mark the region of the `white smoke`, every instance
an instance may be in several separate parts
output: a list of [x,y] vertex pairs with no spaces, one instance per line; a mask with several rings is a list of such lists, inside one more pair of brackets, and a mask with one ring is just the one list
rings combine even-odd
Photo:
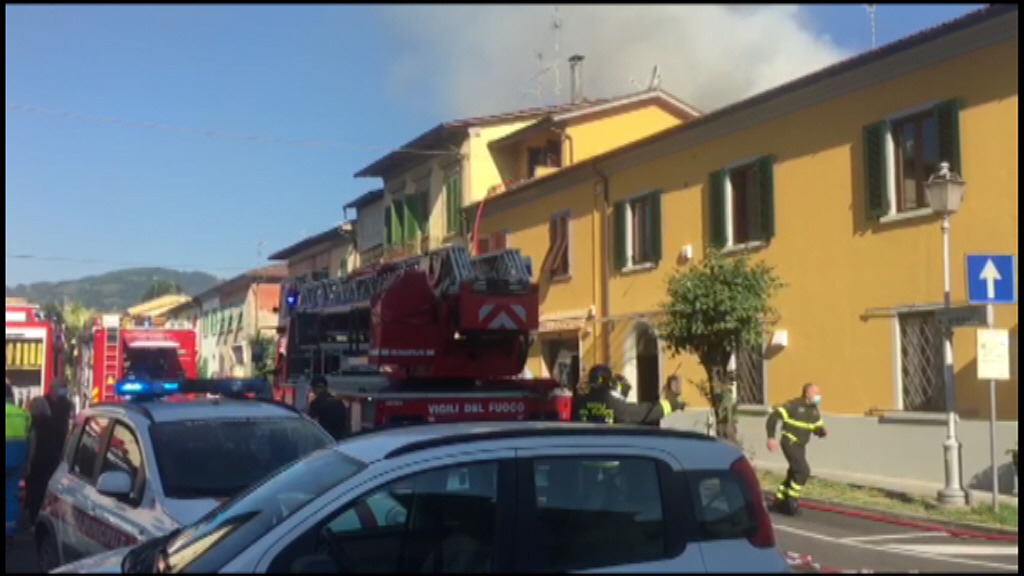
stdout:
[[[584,54],[583,95],[594,98],[620,95],[645,88],[655,64],[661,67],[662,88],[707,112],[820,68],[847,56],[830,38],[811,29],[797,6],[685,6],[681,5],[593,6],[569,5],[558,9],[563,23],[558,57],[561,80],[560,97],[553,96],[554,75],[545,76],[544,103],[569,100],[568,56]],[[398,54],[388,72],[388,88],[402,98],[429,98],[448,119],[512,110],[537,104],[535,80],[539,67],[536,52],[541,51],[549,64],[554,60],[553,6],[418,6],[389,6],[383,13]]]

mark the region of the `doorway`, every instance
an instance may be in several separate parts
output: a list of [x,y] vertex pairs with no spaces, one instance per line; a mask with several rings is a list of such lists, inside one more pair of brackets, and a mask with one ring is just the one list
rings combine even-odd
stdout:
[[560,337],[542,340],[541,346],[543,361],[548,374],[562,385],[574,388],[580,379],[580,357],[578,337],[567,337]]
[[635,326],[636,372],[636,379],[637,399],[641,402],[657,402],[660,397],[660,370],[659,345],[656,333],[648,324],[641,322]]

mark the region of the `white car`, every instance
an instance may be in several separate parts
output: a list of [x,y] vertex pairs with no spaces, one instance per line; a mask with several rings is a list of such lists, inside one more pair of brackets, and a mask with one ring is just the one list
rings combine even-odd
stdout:
[[[220,503],[236,495],[283,466],[335,442],[324,429],[295,410],[273,402],[236,397],[230,390],[247,391],[252,380],[205,381],[207,385],[224,384],[231,397],[178,398],[158,392],[126,402],[95,405],[78,414],[68,438],[62,462],[49,482],[46,497],[33,532],[42,569],[50,570],[66,563],[146,541],[167,534],[179,526],[192,524]],[[132,390],[137,395],[145,391],[137,383]]]
[[752,466],[737,448],[700,435],[655,428],[558,423],[498,423],[494,424],[429,425],[392,429],[353,438],[299,460],[186,528],[158,539],[61,568],[60,573],[194,572],[199,573],[524,573],[606,572],[631,573],[789,573],[789,565],[776,546],[773,529]]

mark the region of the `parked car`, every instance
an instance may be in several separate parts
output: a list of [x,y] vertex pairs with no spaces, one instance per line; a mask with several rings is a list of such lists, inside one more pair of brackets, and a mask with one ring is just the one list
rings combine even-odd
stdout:
[[432,572],[513,573],[549,573],[603,571],[639,573],[734,572],[788,573],[788,563],[776,546],[773,528],[752,466],[737,448],[702,435],[655,428],[561,423],[431,424],[388,430],[357,437],[307,456],[187,527],[162,538],[64,567],[57,572],[390,573]]
[[233,396],[173,397],[179,386],[154,392],[135,382],[131,390],[137,397],[127,402],[94,405],[78,414],[66,445],[63,460],[50,481],[42,509],[33,531],[41,566],[48,571],[68,562],[140,543],[168,533],[180,526],[192,524],[220,503],[236,495],[286,464],[335,442],[325,430],[292,408],[271,402],[242,398],[250,388],[245,380],[205,381],[209,390]]

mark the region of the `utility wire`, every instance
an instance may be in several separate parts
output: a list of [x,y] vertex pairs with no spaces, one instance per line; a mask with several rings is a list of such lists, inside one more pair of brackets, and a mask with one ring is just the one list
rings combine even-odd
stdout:
[[85,258],[65,256],[55,256],[28,254],[5,253],[5,258],[11,260],[44,261],[49,261],[88,264],[99,264],[132,267],[156,267],[180,269],[188,269],[234,271],[242,271],[249,270],[249,268],[236,266],[209,266],[194,264],[156,264],[151,262],[125,261]]
[[450,155],[457,154],[456,149],[436,150],[412,148],[395,148],[378,146],[347,144],[329,141],[303,140],[290,140],[276,137],[235,134],[216,130],[174,126],[155,122],[138,122],[115,117],[103,117],[74,112],[66,112],[42,107],[6,102],[6,109],[29,114],[53,116],[66,119],[95,122],[135,128],[187,134],[211,138],[255,142],[273,143],[306,148],[311,147],[383,152],[395,151],[413,154],[430,155]]

